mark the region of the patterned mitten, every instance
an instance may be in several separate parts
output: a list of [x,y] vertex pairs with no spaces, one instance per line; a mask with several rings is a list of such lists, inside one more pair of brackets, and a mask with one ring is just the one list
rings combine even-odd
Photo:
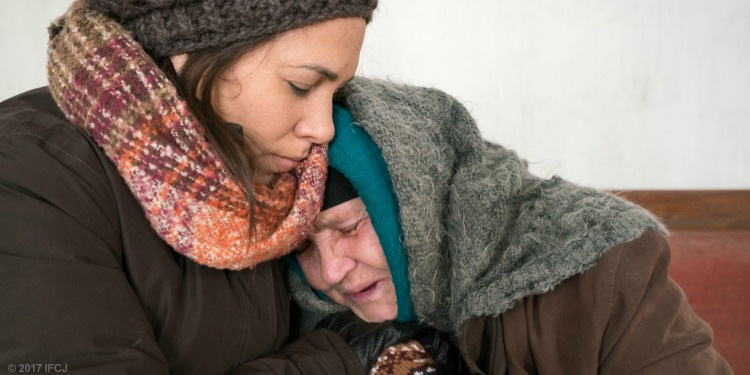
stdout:
[[381,353],[376,362],[370,370],[368,375],[433,375],[438,374],[435,362],[431,356],[420,342],[416,340],[411,340],[404,343],[400,343],[386,348]]

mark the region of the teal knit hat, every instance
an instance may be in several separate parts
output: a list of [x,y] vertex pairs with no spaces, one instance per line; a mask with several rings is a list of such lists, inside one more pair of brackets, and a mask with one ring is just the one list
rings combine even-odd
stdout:
[[[377,234],[389,266],[396,293],[398,309],[396,321],[402,322],[414,320],[415,316],[411,300],[410,285],[408,274],[408,260],[401,240],[402,234],[399,218],[399,207],[389,171],[379,148],[368,134],[355,121],[352,115],[345,109],[339,106],[333,106],[333,120],[335,128],[335,135],[329,146],[329,165],[343,174],[351,183],[365,205],[374,229]],[[289,262],[292,267],[306,283],[304,275],[299,267],[295,257],[289,256]]]

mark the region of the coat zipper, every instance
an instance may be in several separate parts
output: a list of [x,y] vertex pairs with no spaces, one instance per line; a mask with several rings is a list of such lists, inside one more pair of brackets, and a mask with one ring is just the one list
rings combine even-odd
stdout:
[[[244,362],[245,352],[247,345],[246,341],[249,335],[249,328],[245,320],[248,309],[248,292],[243,286],[242,281],[230,274],[230,284],[237,296],[240,318],[239,326],[241,334],[240,337],[240,342],[235,363],[235,367],[241,366]],[[277,343],[278,325],[276,291],[274,265],[269,262],[264,264],[259,265],[252,279],[265,276],[269,279],[268,290],[270,295],[267,312],[271,322],[270,343],[269,352],[274,349]],[[283,345],[285,339],[278,343]],[[265,272],[268,275],[257,275]]]
[[272,343],[275,344],[278,331],[277,311],[276,300],[275,280],[274,264],[266,263],[269,265],[270,275],[269,274],[270,284],[271,300],[269,312],[272,320],[273,334],[271,337],[273,337]]
[[246,301],[247,299],[246,292],[242,286],[240,281],[235,277],[232,271],[224,271],[228,272],[227,276],[230,280],[230,284],[234,292],[237,297],[239,314],[240,341],[234,367],[238,367],[243,364],[243,362],[246,344],[246,340],[248,333],[245,319],[246,315]]

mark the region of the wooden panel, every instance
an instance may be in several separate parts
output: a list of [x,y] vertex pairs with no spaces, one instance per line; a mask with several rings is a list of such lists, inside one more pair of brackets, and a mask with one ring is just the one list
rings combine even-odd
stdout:
[[670,275],[683,288],[690,304],[699,317],[707,321],[714,331],[714,346],[728,362],[736,374],[750,374],[750,357],[746,354],[750,344],[750,269],[750,231],[689,231],[687,232],[673,232],[669,239],[672,256]]
[[613,193],[642,206],[661,218],[671,232],[669,239],[672,256],[670,274],[686,293],[689,302],[697,314],[711,325],[715,334],[714,346],[726,359],[737,374],[750,374],[750,357],[746,354],[750,341],[750,299],[750,200],[750,190],[674,191],[618,191]]
[[644,207],[663,220],[670,230],[750,230],[750,190],[695,190],[691,191],[667,190],[656,190],[650,191],[642,190],[640,191],[612,191],[617,195]]

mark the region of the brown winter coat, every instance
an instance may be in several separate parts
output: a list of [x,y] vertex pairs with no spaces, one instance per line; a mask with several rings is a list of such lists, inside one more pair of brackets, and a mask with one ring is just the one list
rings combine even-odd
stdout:
[[514,307],[496,318],[473,318],[465,323],[460,340],[460,348],[472,372],[480,374],[731,374],[729,366],[712,345],[712,332],[709,326],[694,313],[681,289],[668,276],[670,254],[666,239],[660,233],[648,232],[637,240],[617,246],[606,252],[593,268],[564,282],[548,293],[524,298]]
[[11,364],[66,364],[67,373],[108,374],[257,374],[361,374],[363,370],[342,338],[329,331],[314,331],[289,344],[290,304],[282,263],[274,261],[243,271],[226,271],[203,267],[174,252],[151,228],[143,212],[112,163],[84,132],[68,123],[46,89],[37,89],[0,103],[0,373]]

